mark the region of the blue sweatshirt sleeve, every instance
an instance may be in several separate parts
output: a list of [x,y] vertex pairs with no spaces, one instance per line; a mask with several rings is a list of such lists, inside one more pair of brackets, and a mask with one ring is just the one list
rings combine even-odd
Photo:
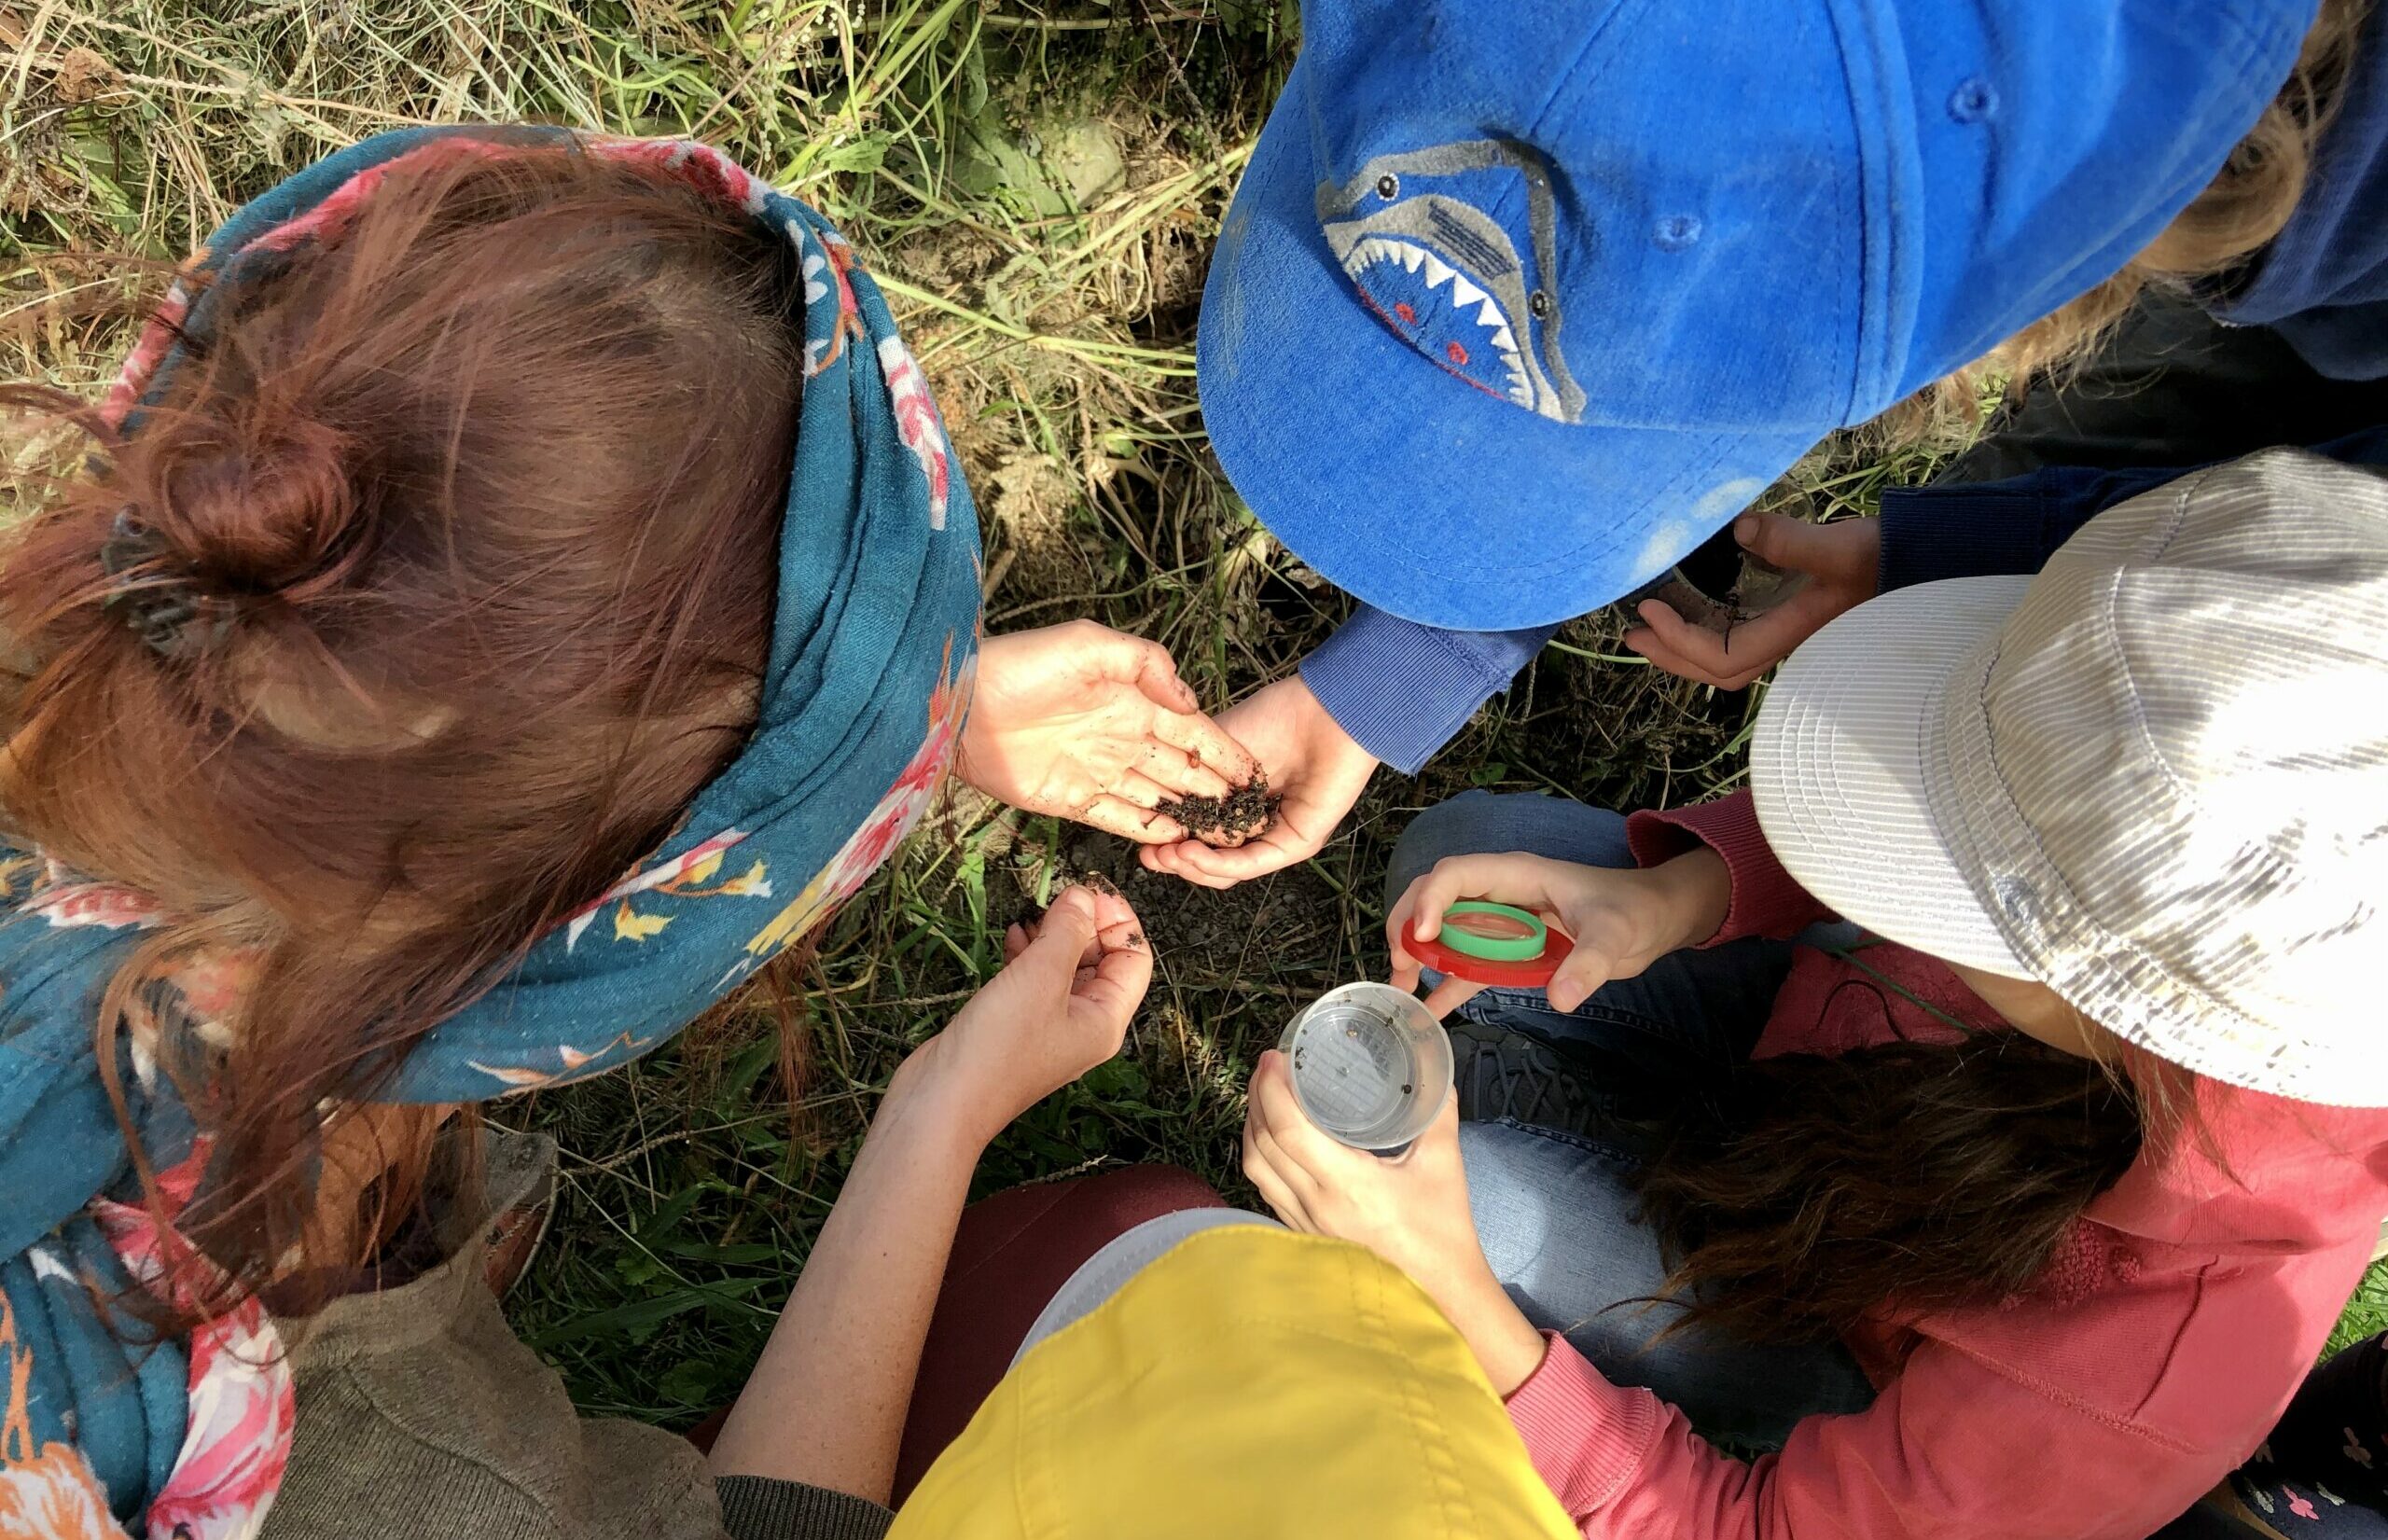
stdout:
[[2097,512],[2188,473],[2182,466],[2113,471],[2053,466],[2004,480],[1886,490],[1881,496],[1879,591],[1957,577],[2035,574],[2059,547]]
[[[2002,480],[1887,490],[1882,493],[1879,587],[1881,591],[1924,582],[1976,576],[2034,574],[2088,520],[2127,499],[2184,477],[2203,465],[2109,470],[2055,466]],[[2388,465],[2388,426],[2366,429],[2312,448],[2315,453],[2352,464]]]
[[1427,627],[1361,604],[1341,627],[1299,663],[1300,675],[1337,723],[1377,759],[1411,775],[1457,733],[1491,697],[1504,689],[1557,630],[1555,626],[1504,632],[1475,632]]

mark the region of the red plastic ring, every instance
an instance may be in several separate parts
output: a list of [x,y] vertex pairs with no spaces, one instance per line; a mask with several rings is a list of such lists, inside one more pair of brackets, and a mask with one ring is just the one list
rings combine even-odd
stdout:
[[1439,938],[1428,939],[1412,936],[1404,947],[1410,955],[1438,973],[1492,987],[1526,988],[1546,986],[1573,949],[1572,939],[1552,925],[1541,955],[1529,961],[1503,962],[1467,956],[1446,946]]

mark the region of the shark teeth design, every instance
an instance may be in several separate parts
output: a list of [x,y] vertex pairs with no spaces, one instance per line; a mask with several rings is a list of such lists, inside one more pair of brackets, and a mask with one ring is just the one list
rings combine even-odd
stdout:
[[1358,241],[1342,261],[1345,272],[1355,279],[1369,267],[1395,263],[1409,273],[1423,273],[1428,290],[1442,291],[1446,285],[1452,309],[1471,318],[1479,328],[1490,334],[1487,341],[1498,354],[1508,381],[1507,399],[1531,410],[1534,407],[1534,387],[1520,354],[1516,335],[1496,299],[1432,252],[1412,243],[1371,236]]

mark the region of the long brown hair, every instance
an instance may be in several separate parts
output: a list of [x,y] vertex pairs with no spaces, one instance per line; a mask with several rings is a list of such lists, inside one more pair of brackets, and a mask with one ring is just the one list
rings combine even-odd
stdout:
[[1928,387],[1877,419],[1879,433],[1893,440],[1912,437],[1952,417],[1969,420],[1978,412],[1985,387],[1993,381],[2011,393],[2082,361],[2095,351],[2111,328],[2150,290],[2185,295],[2242,271],[2284,228],[2304,192],[2312,172],[2314,148],[2336,117],[2361,30],[2373,0],[2323,0],[2290,76],[2208,186],[2145,247],[2111,278],[2003,341],[1987,356]]
[[[46,488],[0,560],[0,614],[12,670],[0,684],[0,805],[14,835],[78,870],[151,893],[173,916],[119,972],[94,1024],[104,1066],[117,1034],[159,999],[158,982],[198,956],[244,958],[247,974],[204,1065],[174,1064],[213,1142],[207,1205],[184,1218],[235,1295],[294,1273],[336,1279],[363,1257],[308,1256],[310,1249],[368,1250],[430,1161],[433,1118],[379,1118],[380,1213],[315,1215],[324,1108],[368,1100],[397,1053],[488,985],[535,937],[597,895],[663,838],[750,729],[772,613],[778,539],[800,395],[799,290],[787,247],[738,213],[655,174],[556,147],[448,157],[398,166],[345,228],[228,271],[203,301],[213,312],[129,434],[46,392],[8,391],[14,406],[72,418],[97,438],[94,468]],[[112,607],[102,551],[122,517],[159,546],[149,568],[194,590],[202,638],[188,655],[161,656]]]
[[1922,1311],[1993,1301],[2030,1288],[2090,1200],[2123,1175],[2162,1114],[2143,1117],[2143,1093],[2120,1072],[2011,1032],[1976,1034],[1950,1047],[1895,1043],[1832,1057],[1790,1055],[1745,1063],[1679,1113],[1640,1181],[1645,1215],[1658,1229],[1672,1272],[1668,1292],[1688,1307],[1669,1329],[1700,1323],[1756,1342],[1819,1340],[1840,1335],[1886,1300]]

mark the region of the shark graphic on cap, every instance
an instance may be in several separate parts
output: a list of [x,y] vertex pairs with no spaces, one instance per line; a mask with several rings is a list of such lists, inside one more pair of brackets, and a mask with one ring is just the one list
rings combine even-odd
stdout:
[[1561,423],[1579,422],[1585,400],[1567,370],[1560,347],[1562,313],[1558,294],[1544,279],[1554,271],[1552,203],[1548,175],[1540,157],[1524,147],[1485,140],[1377,158],[1342,186],[1321,185],[1316,198],[1322,231],[1367,309],[1437,367],[1494,396]]

